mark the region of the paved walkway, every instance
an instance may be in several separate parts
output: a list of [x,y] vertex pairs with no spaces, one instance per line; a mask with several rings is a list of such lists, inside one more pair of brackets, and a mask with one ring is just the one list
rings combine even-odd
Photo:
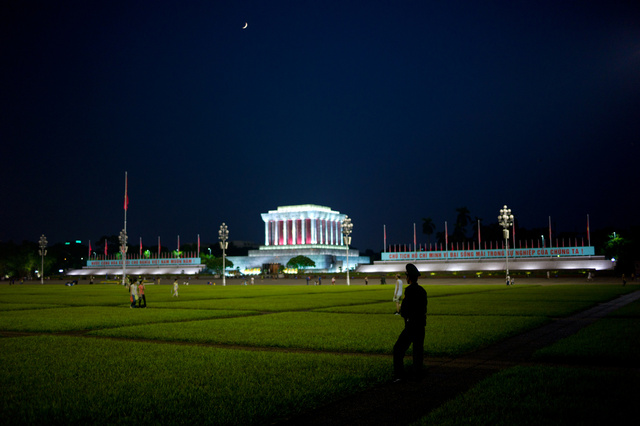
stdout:
[[424,380],[420,383],[403,382],[399,383],[387,383],[279,423],[283,425],[368,425],[399,425],[408,424],[427,414],[447,401],[466,391],[483,379],[501,370],[527,362],[535,351],[571,335],[613,311],[640,298],[640,290],[594,307],[566,318],[558,319],[548,324],[459,358],[451,359],[426,359],[427,368]]

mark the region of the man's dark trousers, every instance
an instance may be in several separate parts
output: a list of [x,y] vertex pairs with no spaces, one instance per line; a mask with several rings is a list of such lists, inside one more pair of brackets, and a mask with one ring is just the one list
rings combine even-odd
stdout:
[[393,349],[394,359],[394,372],[396,377],[400,377],[404,376],[404,370],[403,357],[410,345],[413,344],[413,372],[416,379],[421,375],[423,363],[424,351],[425,326],[412,324],[406,320],[404,330],[402,331],[395,344]]

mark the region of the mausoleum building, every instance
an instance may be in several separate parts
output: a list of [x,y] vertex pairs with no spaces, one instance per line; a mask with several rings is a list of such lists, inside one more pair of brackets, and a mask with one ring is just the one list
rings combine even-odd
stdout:
[[[234,269],[244,273],[250,273],[262,270],[274,270],[280,265],[285,265],[291,258],[301,255],[308,257],[315,262],[316,266],[308,269],[320,272],[345,272],[347,267],[347,247],[344,243],[341,223],[347,216],[328,207],[309,204],[304,205],[282,206],[261,215],[265,225],[265,244],[260,246],[258,250],[250,250],[247,256],[228,256],[234,265]],[[354,270],[359,264],[370,264],[370,258],[366,256],[360,256],[359,250],[349,249],[348,260],[348,270]]]

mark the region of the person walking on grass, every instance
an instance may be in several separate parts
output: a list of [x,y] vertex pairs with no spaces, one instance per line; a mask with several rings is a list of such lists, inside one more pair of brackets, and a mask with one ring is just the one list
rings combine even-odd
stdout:
[[[147,307],[146,303],[145,290],[143,279],[142,278],[139,280],[138,289],[138,307],[140,308],[144,307],[145,308]],[[144,305],[142,304],[144,301]]]
[[394,291],[393,300],[395,302],[396,306],[396,310],[395,315],[400,315],[400,308],[402,299],[403,289],[403,283],[401,279],[399,274],[397,274],[396,277],[397,278]]
[[173,292],[172,296],[178,297],[178,280],[177,277],[174,281],[173,286]]
[[138,299],[137,288],[136,284],[135,283],[131,283],[129,287],[130,293],[130,298],[131,304],[130,308],[136,308],[136,303]]
[[418,278],[421,274],[413,263],[406,264],[406,274],[409,285],[405,291],[405,296],[400,309],[400,313],[405,322],[405,326],[398,338],[393,348],[394,382],[400,381],[406,378],[404,368],[404,355],[410,345],[412,345],[413,359],[412,374],[408,378],[415,381],[421,381],[424,355],[424,344],[427,308],[427,294],[424,288],[418,284]]

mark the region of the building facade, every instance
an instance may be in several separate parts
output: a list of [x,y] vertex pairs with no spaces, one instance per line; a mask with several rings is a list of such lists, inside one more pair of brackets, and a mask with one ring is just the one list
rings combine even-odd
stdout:
[[[300,255],[308,257],[315,262],[316,266],[307,270],[321,272],[344,272],[347,268],[347,247],[344,243],[341,224],[347,216],[328,207],[309,204],[290,206],[282,206],[261,215],[265,225],[264,231],[265,243],[256,250],[250,250],[247,256],[228,256],[234,265],[234,269],[244,274],[258,273],[260,271],[276,269],[278,265],[285,266],[290,259]],[[355,270],[359,264],[370,264],[370,258],[366,256],[360,256],[358,250],[349,249],[348,260],[348,270]]]
[[343,246],[343,239],[341,225],[346,216],[327,207],[308,204],[295,206],[284,206],[262,214],[262,218],[265,223],[265,246],[269,247],[276,246],[293,246],[312,245]]

